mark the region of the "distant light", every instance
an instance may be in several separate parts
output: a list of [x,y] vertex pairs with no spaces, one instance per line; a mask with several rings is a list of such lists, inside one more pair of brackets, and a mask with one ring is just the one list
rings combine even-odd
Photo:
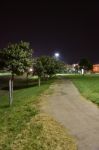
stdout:
[[73,64],[74,68],[76,65],[77,64]]
[[34,70],[31,68],[28,70],[31,72]]
[[60,55],[59,53],[58,53],[56,53],[54,54],[57,59]]

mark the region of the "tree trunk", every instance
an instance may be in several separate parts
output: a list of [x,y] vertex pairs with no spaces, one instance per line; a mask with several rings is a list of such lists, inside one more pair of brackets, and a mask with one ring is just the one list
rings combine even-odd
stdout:
[[11,107],[13,100],[13,80],[11,78],[9,81],[9,104]]
[[29,73],[27,71],[27,87],[28,85],[28,79]]
[[41,79],[42,78],[38,77],[38,84],[39,88],[41,84]]
[[9,103],[10,107],[12,103],[12,93],[11,82],[11,78],[9,81]]
[[[13,78],[11,84],[12,92],[11,90],[12,94],[12,102],[13,102]],[[11,104],[12,104],[12,103],[11,103]]]
[[14,74],[12,74],[12,76],[10,80],[9,81],[9,104],[11,107],[13,100],[13,86]]

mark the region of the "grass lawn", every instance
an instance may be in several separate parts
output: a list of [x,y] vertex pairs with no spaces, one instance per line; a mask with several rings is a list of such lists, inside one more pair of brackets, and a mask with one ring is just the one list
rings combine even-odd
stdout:
[[42,83],[41,87],[37,87],[37,80],[35,79],[29,79],[27,84],[27,81],[23,79],[17,78],[14,83],[14,99],[13,104],[10,108],[8,105],[8,91],[7,87],[8,83],[8,79],[5,77],[1,77],[3,78],[0,78],[1,83],[0,86],[1,90],[0,91],[0,149],[3,150],[54,150],[52,149],[61,150],[67,149],[70,150],[76,150],[76,147],[72,139],[69,135],[64,133],[64,130],[56,123],[50,118],[44,114],[42,115],[40,112],[38,107],[39,97],[45,90],[47,90],[54,80],[53,79]]
[[72,75],[67,77],[70,79],[71,79],[82,95],[88,99],[89,100],[90,100],[98,105],[99,105],[99,75],[84,75],[86,76],[78,75]]
[[8,72],[2,73],[0,71],[0,76],[7,76],[12,74]]

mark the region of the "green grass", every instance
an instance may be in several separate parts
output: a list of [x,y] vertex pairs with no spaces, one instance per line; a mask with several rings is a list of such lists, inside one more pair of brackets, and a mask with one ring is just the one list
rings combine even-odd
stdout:
[[0,73],[0,76],[7,76],[12,74],[8,72],[3,72],[5,73]]
[[66,149],[71,150],[77,150],[74,140],[71,136],[69,136],[67,131],[58,123],[44,113],[42,114],[39,109],[39,105],[41,94],[43,99],[43,92],[48,89],[51,84],[56,80],[54,79],[43,81],[42,82],[41,87],[38,87],[36,78],[29,78],[28,81],[22,77],[23,78],[16,78],[14,82],[14,99],[13,104],[10,108],[9,106],[8,95],[8,81],[9,77],[5,76],[1,76],[3,77],[0,77],[0,150],[54,150],[54,149],[58,150],[62,150]]
[[50,117],[50,116],[43,113],[38,114],[40,115],[36,115],[35,120],[33,119],[32,118],[26,129],[21,132],[16,138],[16,139],[12,145],[12,147],[11,145],[12,150],[17,150],[15,149],[22,150],[77,150],[77,148],[74,142],[74,140],[68,133],[66,129]]
[[[4,89],[0,90],[0,149],[3,150],[9,150],[11,149],[11,145],[17,136],[24,128],[25,130],[26,125],[31,119],[32,118],[36,116],[34,115],[37,115],[39,111],[37,107],[37,104],[39,96],[47,89],[48,89],[50,85],[53,81],[52,80],[48,81],[46,81],[45,85],[43,82],[40,88],[39,86],[38,88],[37,81],[30,79],[28,82],[28,86],[27,83],[23,78],[23,80],[17,79],[14,84],[15,85],[14,89],[14,99],[13,104],[10,108],[9,106],[8,97],[8,92],[7,88],[3,88],[8,85],[8,80],[4,78],[3,78],[5,82],[2,83],[3,86],[0,88],[4,87],[2,88]],[[36,127],[36,126],[33,128],[37,128],[36,131],[37,133],[39,130],[40,129]]]
[[79,75],[74,75],[70,76],[67,76],[67,78],[71,79],[82,95],[88,99],[89,100],[90,100],[98,105],[99,105],[99,75],[87,75],[83,76]]

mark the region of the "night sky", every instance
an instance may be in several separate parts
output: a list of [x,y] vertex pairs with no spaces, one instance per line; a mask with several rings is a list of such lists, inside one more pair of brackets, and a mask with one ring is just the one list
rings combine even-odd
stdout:
[[27,2],[19,3],[14,3],[16,2],[11,3],[6,2],[5,4],[1,4],[0,7],[0,48],[5,47],[7,46],[8,42],[18,42],[21,40],[29,42],[34,50],[34,56],[47,55],[53,56],[55,52],[59,52],[60,54],[60,59],[66,62],[67,63],[76,63],[82,58],[87,58],[93,62],[91,63],[99,63],[99,2],[95,2],[83,3],[79,2],[79,3],[75,2],[65,3],[46,3],[38,3],[40,2],[35,3],[31,3]]

